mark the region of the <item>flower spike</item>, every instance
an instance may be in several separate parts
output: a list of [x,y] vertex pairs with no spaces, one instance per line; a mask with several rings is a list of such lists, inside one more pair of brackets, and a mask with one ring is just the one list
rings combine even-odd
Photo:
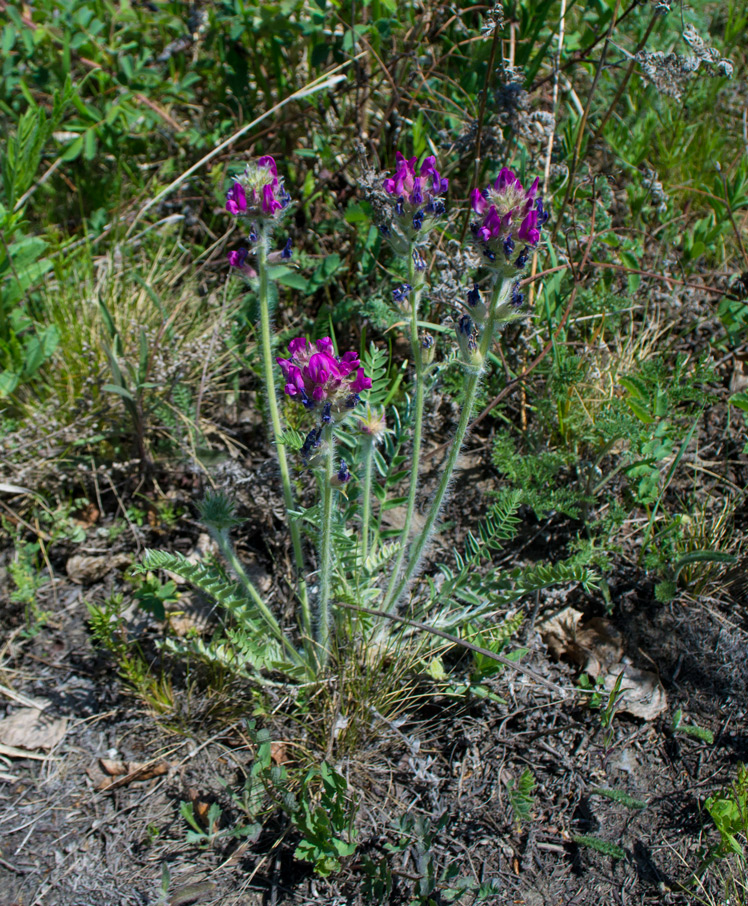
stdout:
[[[475,188],[470,197],[472,210],[480,219],[471,225],[475,242],[481,251],[488,266],[510,277],[525,267],[530,253],[539,243],[542,229],[549,216],[538,196],[539,182],[537,177],[528,189],[524,189],[520,180],[510,168],[503,167],[492,185],[482,190]],[[522,252],[512,260],[517,241],[525,244]]]

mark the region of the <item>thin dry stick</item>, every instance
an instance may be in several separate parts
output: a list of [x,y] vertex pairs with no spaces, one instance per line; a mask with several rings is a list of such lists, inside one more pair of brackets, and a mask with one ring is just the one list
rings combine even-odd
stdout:
[[558,45],[554,68],[553,102],[552,109],[554,120],[554,124],[549,136],[544,175],[544,183],[543,194],[547,196],[553,145],[555,134],[555,126],[558,106],[559,84],[561,57],[565,32],[566,0],[562,0],[561,5],[558,38]]
[[[477,187],[480,174],[480,157],[482,137],[485,116],[486,102],[498,44],[500,31],[499,23],[495,22],[490,54],[484,82],[479,111],[475,145],[475,160],[473,182],[471,189]],[[469,207],[464,221],[460,238],[460,244],[464,240],[471,215]]]
[[617,21],[618,11],[620,7],[620,0],[616,0],[616,3],[608,30],[605,39],[599,62],[588,97],[586,106],[580,122],[566,190],[550,239],[553,243],[557,234],[565,208],[574,190],[574,180],[579,161],[584,133],[598,82],[603,71],[611,37]]
[[388,619],[397,622],[404,624],[446,640],[453,644],[482,655],[505,665],[529,677],[566,699],[566,692],[562,688],[546,679],[540,674],[533,670],[494,652],[423,623],[385,611],[368,608],[360,605],[354,605],[336,601],[336,606],[346,609]]

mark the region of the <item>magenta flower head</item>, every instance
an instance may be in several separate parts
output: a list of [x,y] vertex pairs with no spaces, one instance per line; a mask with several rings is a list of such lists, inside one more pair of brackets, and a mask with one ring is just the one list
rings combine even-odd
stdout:
[[529,189],[525,189],[516,175],[509,168],[503,167],[494,184],[483,190],[475,188],[471,195],[471,205],[473,210],[481,219],[473,223],[471,228],[476,243],[481,250],[488,266],[510,276],[522,270],[527,262],[530,250],[537,246],[540,239],[541,228],[547,222],[549,215],[538,196],[539,179],[535,179]]
[[353,409],[359,401],[359,393],[372,387],[372,380],[366,376],[356,353],[351,351],[340,357],[335,355],[332,340],[328,337],[312,343],[304,338],[296,338],[288,344],[289,359],[277,359],[286,381],[284,389],[286,394],[302,403],[308,409],[316,409],[321,403],[326,414]]
[[287,207],[291,199],[284,187],[282,178],[278,177],[277,168],[274,158],[270,156],[262,156],[257,161],[247,165],[243,174],[235,179],[226,196],[226,210],[236,216],[243,216],[257,222],[272,220],[276,219],[277,215]]
[[424,240],[437,218],[445,213],[445,206],[440,196],[448,190],[448,179],[441,176],[436,167],[436,158],[428,155],[418,169],[416,156],[407,160],[399,150],[396,154],[396,170],[394,175],[385,179],[383,183],[384,190],[391,198],[393,211],[390,220],[379,227],[398,251],[403,252],[412,244]]

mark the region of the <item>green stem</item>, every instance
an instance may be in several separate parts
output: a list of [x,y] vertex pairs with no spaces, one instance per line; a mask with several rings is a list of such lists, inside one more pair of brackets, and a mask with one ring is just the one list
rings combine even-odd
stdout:
[[[465,397],[459,421],[439,484],[423,527],[413,545],[405,572],[389,600],[389,606],[384,608],[390,613],[395,609],[401,596],[411,580],[420,562],[425,546],[429,540],[447,490],[469,425],[477,391],[483,371],[483,363],[470,371],[465,388]],[[479,348],[479,362],[484,363],[491,347],[498,311],[505,302],[511,290],[511,281],[498,276],[494,286],[484,329]]]
[[264,380],[268,399],[268,407],[281,476],[286,510],[292,540],[302,615],[301,628],[307,638],[311,639],[311,619],[307,589],[304,577],[305,570],[300,528],[292,513],[294,509],[294,499],[285,447],[282,441],[282,428],[277,400],[273,360],[272,340],[270,326],[268,271],[267,260],[269,240],[269,232],[266,226],[262,229],[257,247],[257,259],[259,278],[259,297],[261,344]]
[[369,528],[371,509],[371,494],[373,463],[373,455],[374,443],[371,435],[363,435],[363,450],[364,474],[362,492],[361,561],[361,566],[365,565],[368,556],[369,542]]
[[323,438],[327,445],[322,484],[322,520],[321,524],[319,576],[320,589],[316,639],[318,647],[318,659],[323,667],[329,661],[330,635],[330,591],[331,579],[333,491],[332,484],[335,450],[333,426],[329,425],[323,429]]
[[256,588],[249,578],[239,560],[229,539],[223,531],[217,531],[212,533],[223,555],[242,586],[254,603],[261,616],[270,629],[272,633],[281,644],[294,664],[303,665],[304,661],[283,632],[281,627]]
[[409,282],[412,287],[412,295],[410,329],[411,350],[415,367],[415,379],[416,387],[413,438],[413,448],[411,460],[411,476],[406,508],[406,514],[401,536],[401,546],[390,579],[384,599],[384,610],[391,609],[386,602],[393,602],[393,596],[408,548],[415,506],[419,477],[424,401],[424,380],[422,351],[418,333],[418,305],[424,280],[423,274],[415,269],[412,248],[409,257]]

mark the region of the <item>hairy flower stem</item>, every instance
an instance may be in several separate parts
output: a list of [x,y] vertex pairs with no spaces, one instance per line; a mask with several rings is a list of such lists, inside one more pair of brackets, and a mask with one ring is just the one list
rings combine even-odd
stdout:
[[391,575],[384,601],[384,609],[390,610],[394,600],[393,596],[403,565],[409,542],[418,485],[422,439],[423,412],[424,406],[424,382],[422,350],[418,332],[418,305],[424,281],[423,271],[416,271],[412,250],[409,256],[409,282],[412,287],[410,331],[411,349],[416,372],[415,379],[416,385],[412,455],[411,460],[411,475],[404,523],[401,535],[401,544],[397,559]]
[[322,667],[328,663],[330,650],[330,600],[332,541],[332,519],[334,491],[332,485],[334,469],[335,443],[333,425],[327,425],[323,431],[322,437],[327,446],[324,469],[322,477],[322,515],[320,544],[319,580],[320,588],[316,638],[318,649],[317,659]]
[[[407,565],[402,578],[398,584],[384,609],[390,613],[394,610],[418,567],[425,547],[429,540],[452,476],[470,421],[473,408],[483,369],[483,364],[469,372],[466,383],[465,396],[459,421],[441,478],[423,527],[412,547]],[[479,361],[485,363],[492,344],[498,311],[506,302],[511,292],[512,281],[498,276],[494,285],[489,305],[489,309],[479,348]]]
[[369,541],[369,528],[371,509],[371,495],[374,441],[371,435],[363,435],[363,454],[364,474],[362,490],[362,516],[361,539],[361,564],[363,568],[368,557]]
[[219,530],[211,533],[216,541],[223,556],[228,563],[243,588],[251,598],[261,616],[275,637],[281,644],[292,662],[297,665],[303,665],[303,661],[299,654],[285,635],[279,623],[246,573],[237,556],[227,533]]
[[285,504],[292,541],[297,575],[299,597],[301,602],[301,629],[308,640],[312,638],[311,618],[307,588],[304,577],[305,569],[299,524],[292,515],[294,508],[294,499],[285,447],[282,441],[282,429],[278,407],[273,362],[273,355],[270,325],[268,273],[267,259],[269,240],[269,232],[265,227],[261,232],[257,246],[257,261],[259,277],[259,296],[261,345],[264,379],[273,434],[280,470]]

